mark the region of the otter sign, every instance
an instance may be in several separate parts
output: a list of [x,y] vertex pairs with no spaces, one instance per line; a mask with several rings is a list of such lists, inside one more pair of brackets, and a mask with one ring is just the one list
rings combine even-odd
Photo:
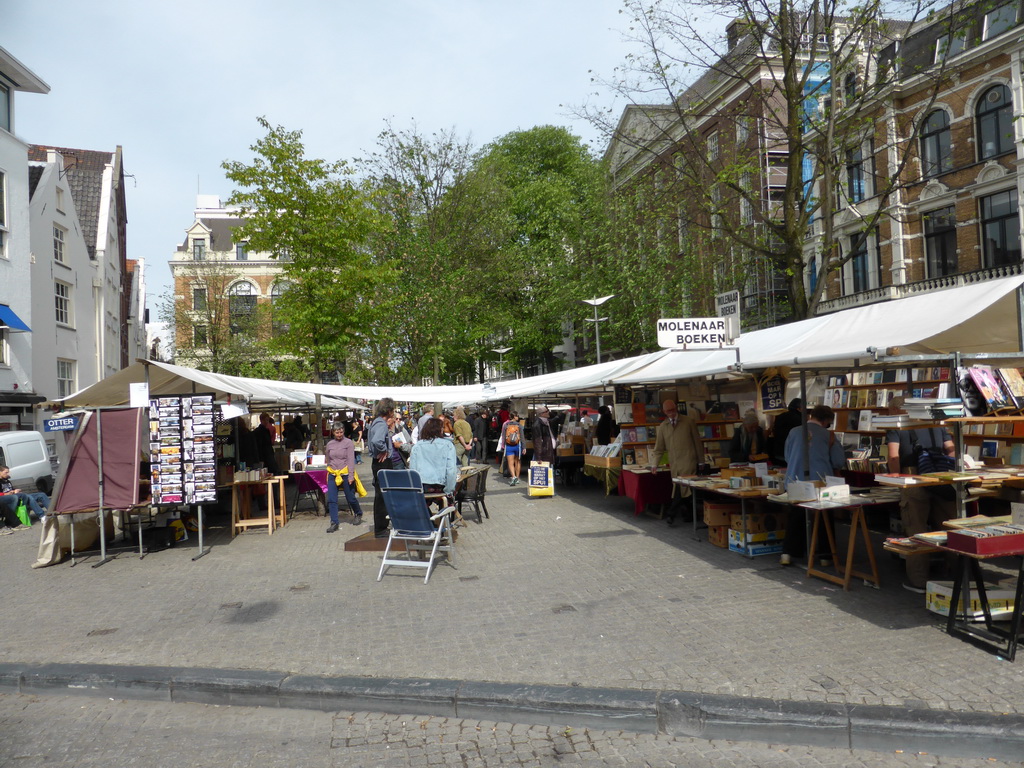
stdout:
[[727,320],[721,316],[711,318],[661,319],[657,320],[657,338],[660,347],[674,349],[697,349],[720,348],[731,343]]

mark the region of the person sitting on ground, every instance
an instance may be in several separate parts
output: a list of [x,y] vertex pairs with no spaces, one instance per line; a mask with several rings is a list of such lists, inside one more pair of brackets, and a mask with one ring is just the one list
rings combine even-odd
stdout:
[[26,492],[14,487],[10,477],[10,469],[5,465],[0,465],[0,528],[7,527],[15,529],[22,525],[16,514],[17,508],[21,503],[25,503],[29,510],[30,514],[34,514],[40,521],[44,520],[49,503],[49,498],[46,494],[39,492]]
[[519,484],[520,464],[520,458],[522,454],[523,434],[522,426],[519,421],[517,412],[511,410],[509,417],[502,429],[499,445],[499,455],[503,450],[511,477],[508,485],[515,485]]
[[419,473],[425,493],[436,494],[453,494],[459,475],[454,442],[442,438],[442,421],[431,416],[424,424],[420,431],[419,439],[412,449],[409,468]]
[[732,462],[751,462],[763,460],[766,449],[766,441],[764,431],[760,426],[756,412],[752,409],[745,412],[742,425],[734,431],[729,450],[729,457]]

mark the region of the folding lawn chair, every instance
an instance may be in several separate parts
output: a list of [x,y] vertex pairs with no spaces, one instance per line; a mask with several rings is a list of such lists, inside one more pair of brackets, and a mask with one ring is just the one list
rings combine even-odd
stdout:
[[[428,582],[439,553],[447,553],[449,563],[454,567],[455,554],[451,520],[455,507],[450,505],[437,514],[431,515],[428,508],[419,473],[414,470],[380,470],[377,477],[378,486],[390,519],[390,532],[377,582],[381,580],[388,567],[395,566],[426,569],[424,584]],[[390,557],[392,546],[399,541],[403,542],[405,558]],[[413,551],[418,554],[429,552],[427,560],[413,559]]]

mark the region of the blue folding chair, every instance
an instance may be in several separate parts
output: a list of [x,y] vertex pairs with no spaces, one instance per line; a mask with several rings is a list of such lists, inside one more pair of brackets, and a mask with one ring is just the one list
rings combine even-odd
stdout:
[[[426,569],[424,584],[428,582],[435,563],[441,553],[446,553],[449,563],[454,567],[455,554],[451,520],[455,507],[449,506],[432,516],[427,505],[419,473],[412,470],[380,470],[377,477],[377,483],[390,519],[390,533],[377,581],[381,580],[388,567],[397,566]],[[404,558],[390,556],[393,544],[401,540],[404,545]],[[423,553],[430,551],[427,560],[413,559],[412,552]]]

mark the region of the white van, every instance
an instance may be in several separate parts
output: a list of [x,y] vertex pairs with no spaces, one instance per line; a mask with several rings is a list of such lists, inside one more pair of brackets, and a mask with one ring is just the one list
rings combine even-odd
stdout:
[[29,492],[37,490],[48,494],[52,492],[54,481],[53,472],[47,451],[47,447],[42,434],[36,431],[0,432],[0,463],[9,467],[11,479],[14,487]]

